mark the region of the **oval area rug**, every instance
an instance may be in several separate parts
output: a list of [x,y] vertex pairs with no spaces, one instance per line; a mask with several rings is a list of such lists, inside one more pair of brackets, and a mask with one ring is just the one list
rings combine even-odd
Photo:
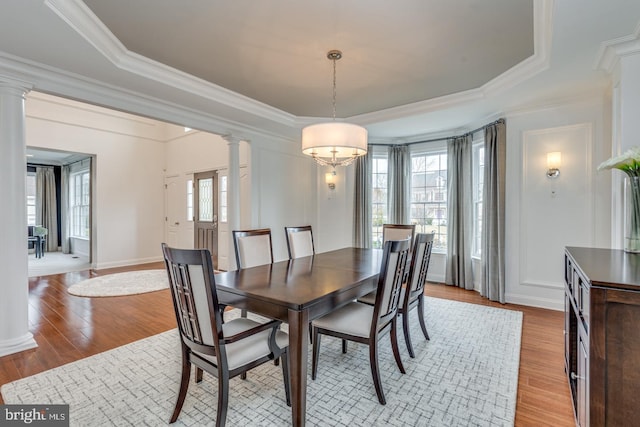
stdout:
[[169,284],[166,270],[160,269],[153,270],[143,270],[110,274],[87,279],[72,285],[68,289],[69,293],[76,296],[89,297],[105,297],[130,295],[156,291],[169,288]]

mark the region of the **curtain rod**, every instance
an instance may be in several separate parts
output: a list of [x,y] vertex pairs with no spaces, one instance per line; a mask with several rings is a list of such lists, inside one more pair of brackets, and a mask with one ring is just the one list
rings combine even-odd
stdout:
[[456,138],[463,137],[468,135],[473,134],[486,128],[486,127],[505,122],[505,118],[501,118],[494,121],[483,126],[473,130],[460,135],[437,138],[412,142],[410,142],[403,144],[380,144],[374,143],[370,145],[377,146],[400,146],[404,145],[408,146],[425,143],[441,141]]

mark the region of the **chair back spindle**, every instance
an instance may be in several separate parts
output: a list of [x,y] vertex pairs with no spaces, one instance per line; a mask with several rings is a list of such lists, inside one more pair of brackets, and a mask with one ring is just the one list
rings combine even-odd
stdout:
[[433,244],[434,234],[420,234],[422,233],[416,235],[414,243],[407,289],[407,301],[411,301],[423,293]]
[[409,239],[397,241],[392,240],[385,242],[383,260],[379,276],[378,289],[376,296],[376,301],[374,311],[374,322],[372,322],[372,328],[376,327],[378,331],[383,329],[396,317],[398,310],[402,284],[410,245]]

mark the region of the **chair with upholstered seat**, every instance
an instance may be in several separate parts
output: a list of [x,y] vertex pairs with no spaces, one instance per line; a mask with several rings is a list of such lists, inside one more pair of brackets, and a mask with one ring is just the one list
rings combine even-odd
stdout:
[[[415,237],[410,268],[406,286],[402,288],[398,314],[402,316],[403,331],[406,344],[410,357],[414,358],[415,356],[410,336],[409,317],[409,312],[418,306],[418,317],[421,328],[426,340],[430,340],[427,330],[424,318],[424,289],[434,238],[434,234],[417,234]],[[375,304],[376,293],[373,292],[358,299],[359,302],[371,305]]]
[[[379,402],[384,405],[386,401],[382,388],[378,358],[378,342],[381,336],[390,333],[391,345],[396,363],[401,372],[405,373],[398,349],[396,326],[397,320],[397,315],[403,275],[409,251],[409,239],[400,241],[387,241],[384,245],[383,257],[379,275],[377,281],[377,295],[375,305],[373,306],[356,302],[352,302],[317,319],[312,321],[313,338],[312,379],[315,379],[317,374],[320,340],[320,335],[327,335],[350,341],[358,342],[369,346],[370,366],[374,384]],[[343,352],[347,349],[343,346]]]
[[289,227],[285,227],[285,231],[288,251],[289,255],[289,259],[293,259],[315,255],[314,241],[313,240],[312,227],[309,225],[307,226]]
[[202,382],[203,370],[218,378],[218,403],[216,419],[216,426],[225,426],[229,392],[229,380],[271,360],[281,358],[284,379],[286,402],[290,405],[288,361],[288,335],[278,329],[282,322],[276,320],[265,323],[261,323],[245,318],[236,318],[223,324],[216,291],[214,272],[209,249],[171,249],[163,243],[162,247],[181,341],[182,359],[182,372],[178,396],[170,423],[177,420],[185,400],[189,384],[192,364],[196,366],[196,382]]

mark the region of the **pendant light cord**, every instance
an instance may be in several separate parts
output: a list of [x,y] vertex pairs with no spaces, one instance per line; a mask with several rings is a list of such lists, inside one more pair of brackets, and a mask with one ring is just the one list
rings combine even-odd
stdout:
[[333,57],[335,58],[332,58],[333,64],[333,102],[332,106],[333,110],[333,121],[335,121],[336,117],[336,62],[337,58]]

